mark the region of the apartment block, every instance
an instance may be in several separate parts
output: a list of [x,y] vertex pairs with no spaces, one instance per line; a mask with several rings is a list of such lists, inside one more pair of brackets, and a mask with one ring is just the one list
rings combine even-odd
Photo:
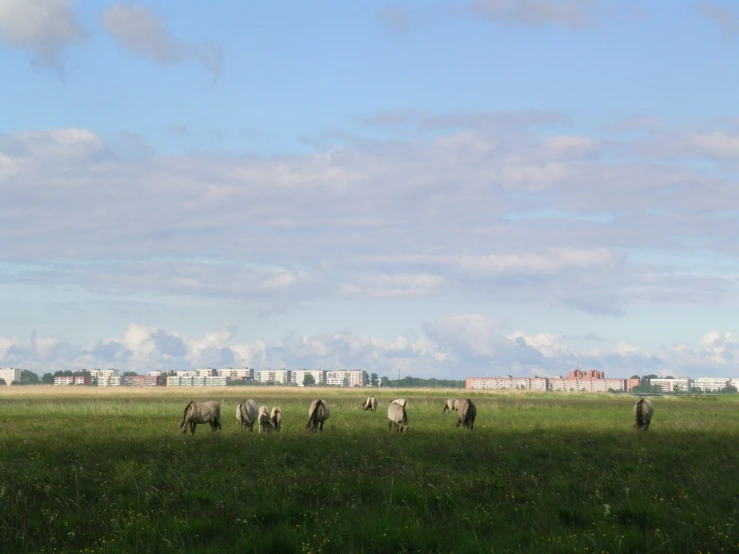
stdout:
[[254,374],[252,368],[223,368],[217,370],[217,375],[221,377],[225,377],[233,379],[254,379]]
[[166,386],[170,387],[181,387],[185,386],[200,387],[226,386],[229,379],[228,377],[213,376],[193,377],[167,376]]
[[315,370],[310,370],[302,369],[300,370],[292,370],[291,375],[291,382],[295,384],[300,387],[303,387],[306,374],[307,375],[312,375],[315,382],[315,384],[323,384],[325,372],[319,369]]
[[84,375],[85,376],[78,375],[76,376],[60,376],[54,377],[54,385],[60,386],[79,385],[91,385],[91,377]]
[[730,380],[725,377],[703,377],[693,380],[693,387],[699,388],[702,392],[717,392],[728,386],[729,386]]
[[694,386],[694,381],[687,377],[681,377],[677,378],[659,378],[649,379],[649,385],[656,386],[663,392],[674,392],[678,390],[681,392],[688,392],[692,390]]
[[327,385],[347,387],[363,387],[367,385],[367,372],[363,370],[337,370],[333,371],[327,370],[325,373],[325,382]]
[[257,371],[257,380],[263,383],[272,382],[276,384],[289,384],[291,381],[291,370],[281,369],[279,370],[261,370]]
[[0,379],[4,380],[7,386],[10,386],[13,381],[17,381],[20,382],[21,376],[21,369],[5,368],[0,370]]

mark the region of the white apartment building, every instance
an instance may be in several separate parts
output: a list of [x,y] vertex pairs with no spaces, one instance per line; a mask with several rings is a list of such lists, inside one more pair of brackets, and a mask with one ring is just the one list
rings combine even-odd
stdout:
[[325,372],[325,383],[332,386],[355,387],[363,387],[367,385],[367,372],[363,370],[340,370],[330,371],[331,370]]
[[693,380],[693,387],[699,388],[702,392],[717,392],[728,386],[730,381],[727,377],[703,377]]
[[296,384],[300,387],[304,386],[304,382],[305,376],[309,374],[312,375],[315,381],[315,384],[320,384],[324,383],[324,371],[319,369],[317,370],[304,370],[292,370],[291,375],[291,382]]
[[210,368],[199,368],[195,370],[195,376],[198,377],[205,377],[218,376],[217,370]]
[[217,370],[217,375],[221,377],[225,377],[233,379],[252,379],[254,375],[253,374],[253,370],[250,368],[240,368],[236,369],[232,368],[223,368]]
[[291,370],[282,369],[280,370],[261,370],[257,371],[257,380],[262,383],[273,382],[276,384],[289,384],[291,381]]
[[681,392],[690,392],[695,385],[693,380],[687,377],[671,378],[653,378],[649,380],[650,385],[659,387],[662,392],[675,392],[676,388]]
[[155,370],[154,371],[150,371],[148,372],[148,376],[153,377],[157,377],[161,376],[164,372],[165,371]]
[[167,386],[175,387],[188,386],[201,387],[226,386],[229,378],[227,377],[212,376],[194,377],[168,376],[167,381]]
[[120,386],[120,379],[119,370],[113,369],[106,370],[95,370],[91,371],[91,376],[97,378],[98,386]]
[[4,380],[7,386],[10,386],[13,381],[17,381],[20,382],[21,378],[21,369],[5,368],[0,370],[0,379]]

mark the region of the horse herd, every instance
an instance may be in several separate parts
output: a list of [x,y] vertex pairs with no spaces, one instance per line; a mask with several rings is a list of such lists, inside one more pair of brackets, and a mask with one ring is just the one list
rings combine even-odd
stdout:
[[[272,430],[279,431],[282,426],[282,412],[279,406],[273,407],[271,411],[264,405],[257,407],[257,403],[251,399],[245,399],[236,407],[236,418],[242,429],[252,431],[255,423],[259,423],[259,433],[265,433]],[[183,419],[179,427],[182,434],[186,434],[188,425],[193,435],[197,424],[209,424],[212,432],[221,428],[220,403],[216,401],[195,402],[191,400],[183,412]],[[469,399],[447,399],[442,412],[457,411],[459,416],[456,426],[462,425],[469,430],[473,430],[477,412],[475,404]],[[409,426],[406,408],[408,402],[404,397],[390,401],[388,408],[388,430],[394,430],[402,434],[408,430]],[[330,417],[330,408],[323,399],[316,399],[310,404],[306,428],[308,432],[322,431],[325,421]],[[644,431],[648,430],[653,414],[652,402],[642,397],[634,406],[635,428]],[[377,398],[370,395],[361,405],[364,410],[377,411]]]

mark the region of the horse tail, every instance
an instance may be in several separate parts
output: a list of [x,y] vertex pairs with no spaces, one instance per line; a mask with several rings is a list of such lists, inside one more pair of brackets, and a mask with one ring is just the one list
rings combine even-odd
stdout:
[[636,407],[636,425],[640,430],[644,425],[644,399],[642,398],[637,402]]
[[309,416],[308,422],[306,426],[306,430],[310,430],[312,428],[316,427],[318,422],[318,417],[319,407],[323,405],[323,402],[320,400],[318,400],[315,405],[313,410]]
[[474,412],[475,408],[470,399],[466,399],[467,405],[467,409],[465,413],[464,421],[463,423],[465,427],[469,427],[473,412]]
[[187,417],[187,413],[190,407],[193,403],[192,399],[188,404],[184,410],[183,415],[183,419],[181,425],[181,426],[185,424]]

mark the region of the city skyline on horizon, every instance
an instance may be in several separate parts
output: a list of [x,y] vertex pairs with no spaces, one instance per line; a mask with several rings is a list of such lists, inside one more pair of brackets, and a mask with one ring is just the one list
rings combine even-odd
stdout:
[[739,125],[732,90],[739,88],[739,75],[730,69],[739,51],[739,7],[726,1],[546,0],[529,4],[495,0],[453,0],[293,6],[225,0],[219,8],[171,1],[0,0],[0,63],[12,78],[0,92],[0,366],[30,369],[115,366],[127,370],[230,365],[359,367],[379,374],[383,367],[421,378],[460,379],[506,367],[512,375],[559,375],[578,365],[614,374],[635,373],[739,377],[739,245],[734,237],[739,219]]

